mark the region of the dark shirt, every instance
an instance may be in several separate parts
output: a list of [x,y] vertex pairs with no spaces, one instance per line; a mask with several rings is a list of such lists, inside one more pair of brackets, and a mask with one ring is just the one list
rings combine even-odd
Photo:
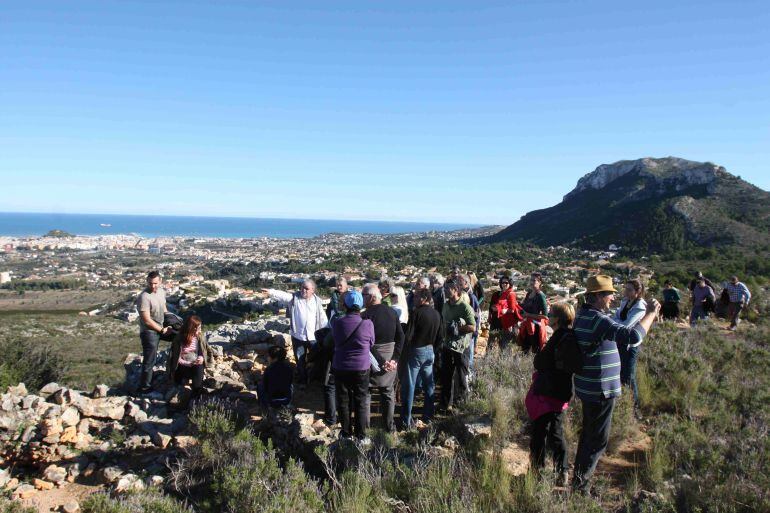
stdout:
[[291,401],[293,389],[292,385],[294,368],[286,359],[274,362],[265,369],[263,376],[263,384],[267,401],[270,404],[283,400],[287,403]]
[[391,342],[395,342],[393,355],[392,359],[398,361],[400,357],[404,344],[404,332],[400,322],[398,313],[391,307],[382,303],[367,308],[361,315],[362,318],[371,320],[374,325],[375,340],[374,345]]
[[[692,279],[694,280],[691,280],[688,287],[691,293],[694,290],[697,285],[698,281],[697,279]],[[706,285],[714,290],[716,290],[716,288],[710,280],[706,278],[704,278]]]
[[547,299],[545,295],[542,291],[535,293],[534,291],[530,290],[521,304],[524,311],[530,314],[537,315],[548,315]]
[[430,305],[421,305],[416,308],[414,312],[410,315],[406,330],[407,338],[406,342],[409,348],[414,348],[432,345],[436,347],[440,346],[441,336],[441,315]]
[[434,290],[433,295],[434,308],[436,309],[440,315],[443,309],[443,306],[446,300],[445,292],[443,287],[439,287],[438,289]]

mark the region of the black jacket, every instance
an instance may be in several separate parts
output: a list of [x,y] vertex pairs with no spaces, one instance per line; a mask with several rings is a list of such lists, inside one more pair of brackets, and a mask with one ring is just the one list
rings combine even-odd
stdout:
[[534,384],[534,392],[539,395],[557,398],[566,402],[569,401],[573,394],[573,385],[572,374],[561,371],[556,369],[554,353],[556,348],[560,342],[569,331],[561,328],[555,331],[541,351],[535,355],[534,362],[534,368],[538,371],[538,375]]

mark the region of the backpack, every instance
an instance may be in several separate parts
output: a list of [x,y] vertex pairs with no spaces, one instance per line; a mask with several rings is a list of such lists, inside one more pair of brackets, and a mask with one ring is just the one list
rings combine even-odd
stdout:
[[583,367],[583,353],[579,344],[577,338],[573,329],[567,329],[564,335],[554,349],[554,365],[557,370],[573,374],[581,372]]

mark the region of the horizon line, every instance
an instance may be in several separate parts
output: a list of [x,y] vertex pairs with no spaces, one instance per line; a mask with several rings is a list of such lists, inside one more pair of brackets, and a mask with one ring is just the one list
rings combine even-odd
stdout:
[[88,216],[110,216],[143,217],[188,218],[213,219],[243,219],[266,220],[289,221],[327,221],[358,222],[362,223],[371,222],[399,224],[425,224],[448,225],[482,228],[487,227],[506,226],[508,225],[497,223],[471,223],[444,221],[387,220],[383,219],[359,219],[325,218],[285,217],[261,216],[225,215],[195,215],[173,214],[138,214],[134,213],[126,214],[117,213],[63,212],[18,211],[0,211],[0,215],[5,214],[40,215]]

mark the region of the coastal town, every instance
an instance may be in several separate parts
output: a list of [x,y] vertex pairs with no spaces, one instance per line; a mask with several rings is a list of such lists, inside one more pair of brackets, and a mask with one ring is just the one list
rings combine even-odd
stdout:
[[[335,277],[342,274],[353,287],[388,276],[409,289],[418,277],[449,271],[436,266],[372,259],[370,252],[373,248],[382,253],[410,250],[441,251],[442,247],[487,236],[499,228],[385,235],[371,234],[326,234],[311,238],[201,238],[179,237],[145,238],[135,235],[71,236],[58,234],[35,237],[0,237],[0,307],[23,299],[36,291],[70,289],[112,291],[111,300],[84,310],[85,315],[111,315],[133,322],[139,317],[132,300],[142,287],[148,268],[162,271],[169,303],[179,310],[207,308],[212,323],[245,318],[251,315],[276,308],[260,290],[264,286],[290,290],[309,277],[317,282],[322,296],[326,295],[325,287],[333,285]],[[485,286],[495,285],[502,274],[510,275],[515,285],[524,285],[530,272],[538,271],[547,277],[547,292],[551,301],[569,300],[581,293],[584,277],[610,267],[619,280],[633,269],[633,274],[648,278],[652,274],[643,266],[616,260],[619,248],[613,245],[604,251],[574,250],[566,247],[534,248],[525,255],[514,252],[484,263],[483,268],[475,269]]]

